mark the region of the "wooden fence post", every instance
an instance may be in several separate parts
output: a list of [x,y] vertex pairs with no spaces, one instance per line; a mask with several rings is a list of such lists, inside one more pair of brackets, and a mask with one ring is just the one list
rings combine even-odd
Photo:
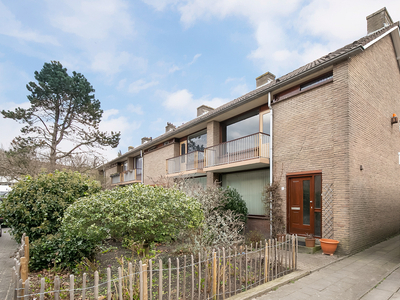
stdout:
[[70,300],[74,300],[74,275],[70,275],[70,287],[69,285],[70,293]]
[[[143,264],[142,266],[143,282],[143,300],[148,300],[148,288],[147,271],[147,264]],[[120,299],[122,300],[122,298]]]
[[86,273],[83,274],[82,285],[82,299],[85,299],[86,297]]
[[159,259],[159,293],[158,291],[159,296],[159,300],[162,300],[163,288],[162,290],[163,285],[162,287],[163,281],[163,268],[162,261],[163,260]]
[[107,271],[107,300],[111,300],[111,270],[108,266]]
[[41,278],[40,291],[40,300],[44,300],[45,283],[45,278]]
[[119,300],[123,300],[123,290],[122,288],[123,272],[121,267],[118,267],[118,288]]
[[179,290],[180,292],[179,285],[179,258],[176,258],[176,264],[177,276],[176,291],[176,299],[179,300]]
[[24,255],[26,259],[26,264],[27,264],[26,268],[28,274],[29,272],[28,266],[29,262],[29,236],[25,236],[25,240]]
[[296,236],[292,235],[292,269],[295,270],[296,260],[295,242],[295,237]]
[[98,293],[99,278],[98,271],[95,271],[94,276],[94,298],[97,300],[99,296]]
[[20,261],[21,263],[21,271],[22,287],[21,291],[20,296],[24,296],[24,291],[25,283],[28,277],[27,266],[27,262],[26,257],[21,257]]
[[212,284],[212,295],[213,299],[216,299],[216,294],[217,276],[217,266],[216,253],[214,250],[213,255],[213,267]]
[[25,281],[24,294],[24,300],[29,300],[30,289],[29,278]]
[[265,263],[264,268],[264,283],[267,283],[268,281],[268,270],[269,266],[268,255],[268,244],[266,241],[265,246],[265,250],[264,265]]
[[226,265],[225,262],[226,257],[225,254],[225,249],[223,246],[222,252],[223,252],[222,269],[221,268],[222,274],[222,291],[223,295],[222,298],[225,299],[225,283],[226,285],[225,270]]
[[60,281],[58,276],[55,276],[54,283],[54,298],[55,300],[59,300],[59,295],[60,285]]

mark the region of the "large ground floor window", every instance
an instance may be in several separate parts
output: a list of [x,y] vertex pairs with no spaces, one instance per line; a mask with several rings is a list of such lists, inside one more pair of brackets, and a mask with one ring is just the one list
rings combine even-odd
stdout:
[[265,185],[269,184],[269,168],[265,169],[261,169],[257,170],[247,171],[225,174],[222,175],[222,186],[225,187],[229,186],[235,188],[242,196],[247,205],[248,211],[250,215],[265,215],[265,210],[263,200],[263,193]]

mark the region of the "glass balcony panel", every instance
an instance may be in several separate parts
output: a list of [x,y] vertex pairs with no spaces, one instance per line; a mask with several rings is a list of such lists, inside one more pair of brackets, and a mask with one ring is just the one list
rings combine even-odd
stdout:
[[269,144],[270,136],[266,134],[262,133],[257,133],[251,135],[240,138],[214,146],[206,148],[205,151],[206,163],[205,167],[209,167],[241,161],[250,159],[263,157],[264,158],[269,158]]
[[189,153],[176,157],[167,160],[167,174],[181,173],[183,172],[200,169],[203,169],[204,163],[204,152],[200,151],[196,151]]

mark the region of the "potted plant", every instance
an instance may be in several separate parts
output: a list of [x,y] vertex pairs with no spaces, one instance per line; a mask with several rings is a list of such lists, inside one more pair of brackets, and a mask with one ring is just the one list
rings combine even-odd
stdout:
[[336,250],[337,246],[339,243],[339,241],[331,239],[319,239],[323,253],[329,255],[333,255]]
[[313,234],[307,233],[305,239],[306,248],[307,247],[315,247],[315,236],[314,238]]

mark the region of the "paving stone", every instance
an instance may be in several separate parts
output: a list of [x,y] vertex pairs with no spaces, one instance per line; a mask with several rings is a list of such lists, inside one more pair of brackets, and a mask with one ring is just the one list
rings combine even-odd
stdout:
[[394,294],[393,295],[390,299],[391,300],[400,300],[400,291],[399,291]]
[[388,291],[376,289],[373,289],[367,294],[363,297],[360,299],[365,300],[385,300],[389,299],[392,295],[393,293]]
[[395,293],[400,287],[400,281],[394,280],[386,279],[382,281],[376,288],[377,289],[388,291],[392,293]]

